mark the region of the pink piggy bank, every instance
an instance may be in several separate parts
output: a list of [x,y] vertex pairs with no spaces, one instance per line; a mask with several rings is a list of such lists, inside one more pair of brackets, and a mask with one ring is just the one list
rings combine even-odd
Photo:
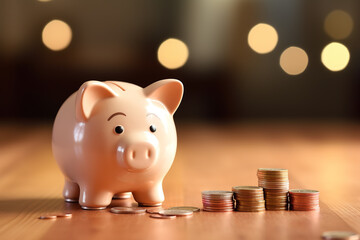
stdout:
[[103,82],[95,81],[85,82],[78,91],[71,95],[63,104],[58,112],[53,126],[52,145],[54,156],[65,177],[65,185],[63,191],[63,195],[66,201],[71,202],[78,201],[83,209],[104,209],[110,204],[113,196],[120,193],[132,192],[134,199],[142,206],[160,206],[164,200],[162,181],[172,165],[175,156],[177,145],[177,138],[173,115],[180,103],[183,95],[183,86],[181,81],[169,79],[156,82],[144,88],[126,82],[110,81]]

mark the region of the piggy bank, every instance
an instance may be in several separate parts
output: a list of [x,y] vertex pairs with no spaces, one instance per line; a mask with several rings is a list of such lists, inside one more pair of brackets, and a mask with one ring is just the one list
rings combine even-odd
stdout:
[[183,94],[183,85],[179,80],[168,79],[156,82],[144,88],[129,83],[116,81],[90,81],[86,82],[64,102],[58,112],[53,126],[52,143],[53,154],[59,166],[65,177],[63,195],[66,201],[71,202],[78,201],[83,209],[103,209],[110,205],[113,195],[131,192],[135,200],[142,206],[157,206],[162,204],[164,198],[162,183],[173,162],[177,146],[176,128],[173,120],[173,116],[181,101]]

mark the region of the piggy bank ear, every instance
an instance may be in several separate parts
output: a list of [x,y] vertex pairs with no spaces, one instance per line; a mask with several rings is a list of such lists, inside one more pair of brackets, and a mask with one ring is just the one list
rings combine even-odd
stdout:
[[179,80],[173,79],[167,79],[165,80],[161,80],[154,83],[150,85],[144,89],[145,95],[149,98],[162,102],[170,113],[170,114],[174,114],[178,107],[182,99],[183,93],[183,85]]
[[83,122],[87,121],[90,116],[91,112],[93,108],[97,102],[103,99],[112,97],[116,97],[117,95],[109,86],[104,83],[97,81],[88,81],[83,83],[78,92],[76,98],[76,117],[77,121]]

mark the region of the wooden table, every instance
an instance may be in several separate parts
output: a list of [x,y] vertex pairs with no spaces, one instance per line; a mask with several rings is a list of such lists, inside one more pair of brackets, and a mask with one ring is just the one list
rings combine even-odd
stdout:
[[[279,167],[289,169],[290,188],[304,188],[320,190],[321,210],[313,212],[279,211],[267,211],[263,213],[245,213],[241,212],[223,213],[197,212],[190,218],[179,218],[172,220],[153,219],[147,215],[115,215],[106,210],[97,211],[81,210],[78,204],[65,203],[61,196],[63,177],[52,156],[51,147],[51,125],[28,124],[1,124],[0,132],[0,239],[278,239],[321,239],[322,232],[330,230],[344,230],[360,232],[360,126],[339,124],[244,124],[178,125],[178,152],[174,163],[164,182],[165,200],[164,207],[189,205],[202,208],[201,190],[230,190],[233,185],[257,185],[256,170],[261,167]],[[74,213],[72,219],[38,220],[40,214],[64,210]],[[133,205],[132,200],[114,200],[112,205]]]

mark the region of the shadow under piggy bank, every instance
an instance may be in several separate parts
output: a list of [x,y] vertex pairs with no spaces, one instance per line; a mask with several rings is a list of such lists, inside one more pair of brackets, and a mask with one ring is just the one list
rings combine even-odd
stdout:
[[[70,212],[79,211],[83,211],[80,206],[77,202],[71,203],[65,202],[63,198],[12,198],[7,199],[0,199],[0,213],[40,213],[51,212],[66,211]],[[129,198],[127,199],[114,199],[108,207],[107,209],[115,206],[126,207],[134,207],[139,206],[133,199]]]

